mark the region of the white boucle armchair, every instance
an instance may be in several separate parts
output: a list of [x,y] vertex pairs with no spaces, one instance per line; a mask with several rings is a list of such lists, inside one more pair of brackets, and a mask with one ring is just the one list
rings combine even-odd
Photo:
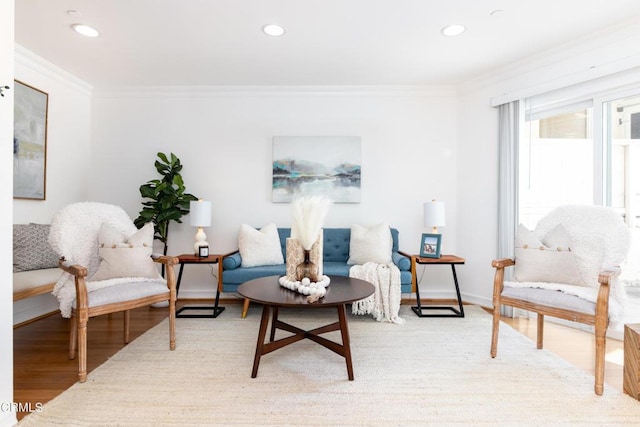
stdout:
[[[491,357],[496,358],[500,320],[500,308],[504,305],[537,313],[537,349],[543,348],[543,334],[544,316],[550,316],[594,326],[595,332],[595,393],[601,396],[603,392],[606,333],[611,316],[620,317],[625,296],[624,288],[618,279],[620,268],[628,253],[630,244],[630,231],[616,211],[610,208],[595,206],[560,206],[545,216],[532,232],[520,225],[516,236],[515,249],[515,259],[506,258],[493,260],[492,265],[495,269],[493,296],[493,325],[491,347]],[[514,266],[512,279],[505,282],[505,268]]]

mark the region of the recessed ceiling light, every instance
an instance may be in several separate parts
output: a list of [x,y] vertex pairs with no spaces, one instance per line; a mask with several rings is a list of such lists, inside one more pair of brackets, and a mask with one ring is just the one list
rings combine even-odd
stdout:
[[95,29],[94,28],[87,25],[81,24],[73,24],[71,26],[73,30],[82,35],[88,37],[97,37],[99,36],[99,32]]
[[461,34],[466,31],[466,27],[464,25],[458,24],[451,24],[453,25],[448,25],[442,28],[441,33],[445,36],[456,36]]
[[275,24],[270,24],[263,26],[262,30],[267,35],[276,37],[281,36],[285,34],[285,28],[279,25]]
[[70,9],[66,11],[67,15],[73,17],[81,17],[82,15],[79,11]]

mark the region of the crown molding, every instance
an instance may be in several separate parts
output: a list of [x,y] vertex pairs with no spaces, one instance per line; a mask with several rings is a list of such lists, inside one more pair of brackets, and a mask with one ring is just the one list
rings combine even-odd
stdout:
[[435,85],[433,86],[163,86],[107,87],[95,87],[93,93],[94,98],[205,98],[228,97],[278,97],[289,96],[293,97],[306,96],[347,96],[358,97],[369,96],[382,97],[386,96],[393,97],[454,97],[458,94],[454,85]]
[[490,105],[497,105],[507,102],[608,76],[619,72],[623,72],[640,66],[640,29],[635,18],[623,23],[598,31],[587,36],[558,46],[527,58],[504,66],[458,85],[458,90],[462,94],[484,88],[490,88],[495,92]]
[[57,66],[22,46],[16,43],[14,46],[14,62],[24,66],[48,77],[64,84],[89,96],[91,96],[93,88],[90,84]]

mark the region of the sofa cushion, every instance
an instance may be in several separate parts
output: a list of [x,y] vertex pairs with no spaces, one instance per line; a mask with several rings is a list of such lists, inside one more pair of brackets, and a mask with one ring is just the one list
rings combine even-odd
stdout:
[[323,274],[330,276],[343,276],[348,277],[351,266],[343,262],[323,262]]
[[236,269],[224,271],[224,285],[230,284],[237,285],[249,280],[261,277],[270,276],[284,276],[286,273],[286,266],[284,263],[275,265],[248,267],[236,268]]
[[[143,282],[123,283],[95,290],[88,293],[88,306],[93,307],[102,305],[123,302],[167,293],[167,301],[169,296],[169,290],[166,283],[162,281],[156,282]],[[75,297],[72,304],[75,306]]]
[[387,223],[381,223],[367,227],[355,224],[351,228],[351,233],[349,251],[349,257],[347,264],[353,265],[356,264],[364,264],[367,262],[372,262],[382,264],[387,264],[393,261],[391,256],[393,243],[390,229]]
[[127,237],[120,231],[105,222],[101,227],[98,235],[100,264],[97,270],[88,280],[93,281],[101,281],[115,278],[138,277],[157,279],[162,279],[151,257],[153,250],[154,227],[152,223],[145,224],[142,228],[132,235]]
[[[224,257],[223,264],[224,270],[229,270],[241,267],[242,263],[242,257],[239,251],[232,254]],[[282,254],[283,254],[283,260],[286,255],[286,241],[290,236],[291,228],[278,228],[278,233],[280,241]]]
[[346,263],[349,257],[350,234],[351,230],[348,228],[325,228],[323,231],[323,262],[339,262]]
[[53,250],[49,244],[48,239],[50,228],[50,224],[39,224],[32,223],[28,224],[13,224],[13,272],[29,271],[42,269],[55,268],[58,266],[58,261],[59,257]]
[[276,225],[271,223],[258,230],[246,224],[242,224],[240,228],[238,240],[238,245],[241,258],[241,263],[243,267],[252,267],[259,266],[283,264],[284,260],[280,238]]

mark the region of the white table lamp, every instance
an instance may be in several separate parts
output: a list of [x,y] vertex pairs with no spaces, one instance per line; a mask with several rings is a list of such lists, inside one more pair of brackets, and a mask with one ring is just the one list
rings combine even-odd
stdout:
[[209,247],[208,243],[206,240],[206,235],[202,227],[207,227],[211,225],[211,219],[212,203],[201,199],[199,201],[190,201],[190,225],[198,227],[195,237],[194,251],[196,255],[200,255],[200,247]]
[[437,234],[437,227],[444,226],[446,225],[445,214],[445,202],[437,202],[435,199],[430,202],[424,202],[424,227],[427,228],[432,227],[432,232]]

